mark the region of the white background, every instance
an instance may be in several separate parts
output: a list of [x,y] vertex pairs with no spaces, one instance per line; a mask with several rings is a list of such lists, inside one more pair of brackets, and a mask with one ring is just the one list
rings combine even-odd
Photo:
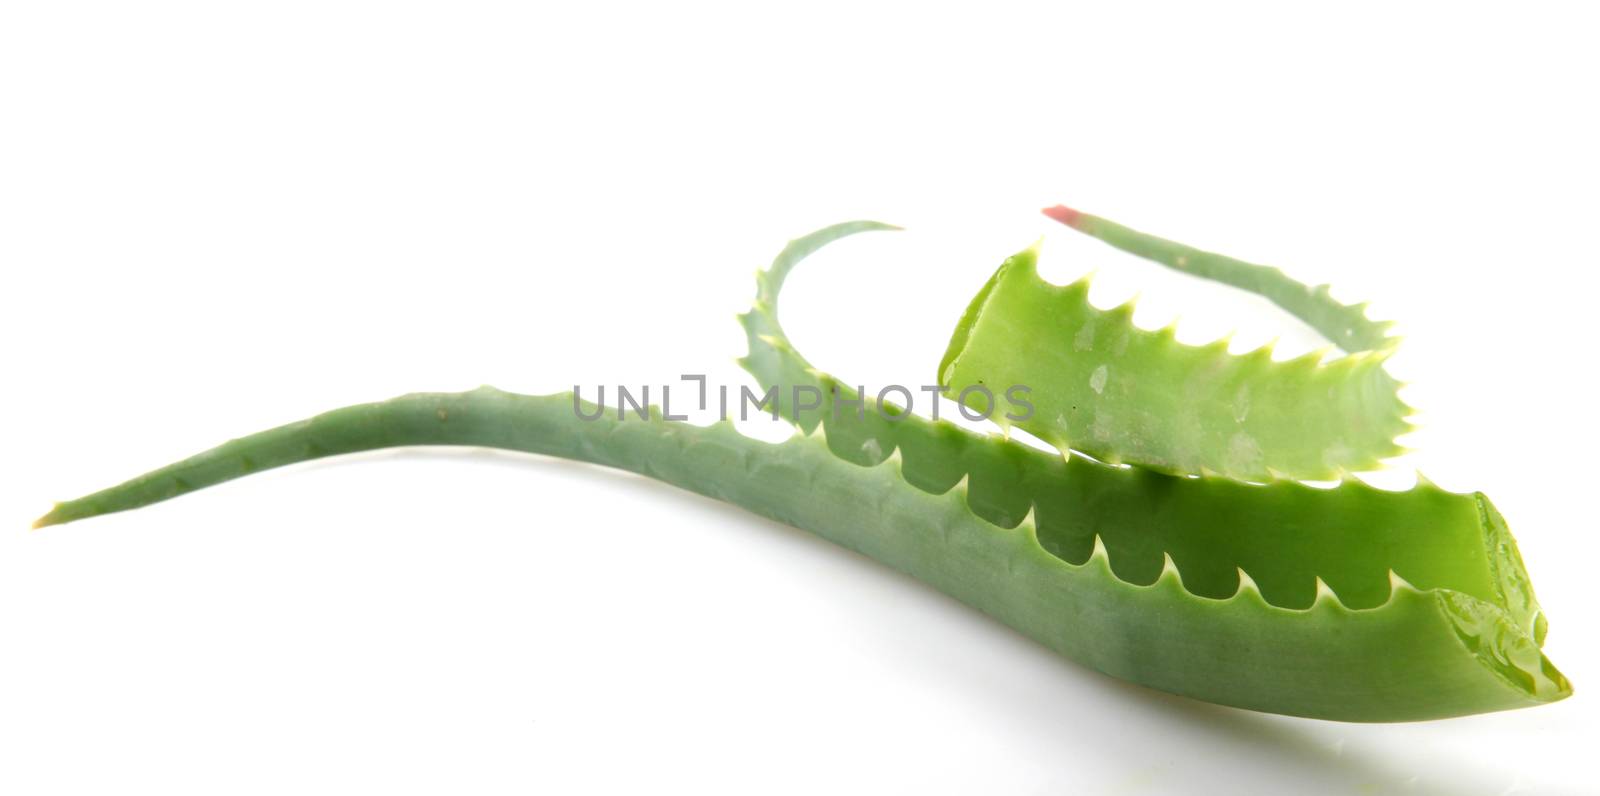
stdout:
[[[0,7],[0,329],[5,427],[0,527],[0,792],[47,793],[747,793],[1593,793],[1599,674],[1593,322],[1599,260],[1595,18],[1581,4],[1192,7],[791,4],[599,6],[557,12],[528,4],[11,2]],[[1533,710],[1411,725],[1344,725],[1253,714],[1165,696],[1088,672],[909,579],[801,533],[642,479],[549,459],[470,452],[391,452],[278,470],[136,512],[28,533],[49,502],[94,490],[237,435],[352,402],[485,384],[534,393],[602,383],[658,384],[695,371],[733,386],[752,274],[789,238],[839,220],[874,217],[909,229],[841,242],[799,270],[784,300],[789,331],[813,362],[858,382],[925,384],[964,303],[1002,258],[1044,236],[1046,270],[1058,279],[1099,268],[1094,300],[1104,306],[1143,291],[1139,323],[1156,327],[1183,310],[1182,339],[1201,341],[1239,326],[1241,349],[1280,333],[1303,351],[1308,339],[1264,304],[1145,265],[1044,220],[1036,209],[1059,201],[1202,247],[1279,265],[1402,322],[1408,345],[1393,365],[1427,424],[1391,482],[1419,467],[1448,488],[1486,490],[1511,521],[1552,623],[1546,652],[1576,682],[1576,698]]]

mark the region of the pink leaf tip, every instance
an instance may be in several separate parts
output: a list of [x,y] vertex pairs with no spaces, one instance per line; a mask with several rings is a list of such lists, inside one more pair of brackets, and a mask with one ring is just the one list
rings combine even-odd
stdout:
[[1068,226],[1076,228],[1080,219],[1082,214],[1078,211],[1063,205],[1042,209],[1043,214],[1050,218]]

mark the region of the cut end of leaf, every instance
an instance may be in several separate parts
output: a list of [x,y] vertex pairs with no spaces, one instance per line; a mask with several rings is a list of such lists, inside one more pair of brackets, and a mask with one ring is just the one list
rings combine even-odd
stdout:
[[1572,683],[1540,651],[1536,639],[1515,626],[1512,619],[1500,608],[1458,592],[1439,590],[1434,595],[1461,642],[1485,667],[1494,672],[1506,683],[1520,690],[1536,703],[1552,702],[1567,698],[1572,694]]

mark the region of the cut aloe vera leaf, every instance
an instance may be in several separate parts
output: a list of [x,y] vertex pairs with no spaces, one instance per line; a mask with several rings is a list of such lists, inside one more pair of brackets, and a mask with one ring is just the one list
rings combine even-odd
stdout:
[[1375,345],[1326,362],[1320,350],[1289,361],[1274,361],[1269,347],[1242,355],[1229,354],[1226,341],[1196,347],[1176,341],[1174,325],[1152,332],[1133,325],[1131,303],[1104,311],[1090,304],[1087,278],[1062,287],[1038,276],[1036,246],[1007,259],[978,293],[957,326],[939,368],[939,377],[961,401],[1004,425],[1015,425],[1059,448],[1077,450],[1106,462],[1134,464],[1172,474],[1214,473],[1259,482],[1278,477],[1329,480],[1381,466],[1382,460],[1404,453],[1394,438],[1409,431],[1411,409],[1397,395],[1399,384],[1383,367],[1395,340],[1381,335],[1388,326],[1366,320],[1362,310],[1334,303],[1323,288],[1306,288],[1275,269],[1235,261],[1144,235],[1080,213],[1073,220],[1128,249],[1195,274],[1260,291],[1292,309],[1325,334],[1350,346]]
[[1422,589],[1392,577],[1385,601],[1369,609],[1350,609],[1324,588],[1305,609],[1275,607],[1249,579],[1237,579],[1233,593],[1216,599],[1192,593],[1170,560],[1146,585],[1127,581],[1116,569],[1115,555],[1099,542],[1077,563],[1051,551],[1031,517],[1005,528],[978,516],[965,483],[937,495],[908,483],[899,455],[867,468],[835,456],[819,432],[775,445],[745,437],[724,422],[706,428],[663,420],[657,409],[648,418],[579,420],[573,395],[525,396],[484,388],[465,393],[409,395],[383,402],[352,406],[239,439],[91,496],[58,505],[40,524],[55,524],[143,506],[261,470],[332,455],[411,445],[485,446],[569,458],[639,473],[804,529],[914,576],[1073,659],[1113,676],[1169,692],[1242,708],[1347,721],[1403,721],[1530,706],[1563,698],[1571,688],[1501,607],[1450,588]]
[[810,531],[920,579],[1089,667],[1155,689],[1249,709],[1348,721],[1414,720],[1537,705],[1566,697],[1571,686],[1539,651],[1545,627],[1514,543],[1500,516],[1483,496],[1451,494],[1429,484],[1391,493],[1351,481],[1323,490],[1284,480],[1259,486],[1225,478],[1174,476],[1051,453],[869,403],[861,415],[830,412],[855,393],[809,365],[788,341],[775,315],[782,278],[805,254],[838,237],[884,226],[865,222],[834,227],[796,241],[761,278],[761,299],[742,319],[752,344],[745,363],[766,388],[812,385],[824,396],[821,408],[785,410],[806,432],[776,446],[744,437],[725,422],[705,428],[665,421],[657,409],[646,419],[607,418],[569,393],[535,398],[486,388],[459,394],[418,394],[345,408],[241,438],[92,495],[58,504],[38,525],[53,525],[143,506],[262,470],[317,458],[395,446],[474,445],[563,457],[639,473]]

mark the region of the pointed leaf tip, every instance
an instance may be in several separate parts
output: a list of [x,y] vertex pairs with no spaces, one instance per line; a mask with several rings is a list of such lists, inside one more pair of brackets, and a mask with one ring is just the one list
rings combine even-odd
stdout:
[[1076,228],[1081,220],[1082,214],[1077,210],[1059,204],[1052,207],[1044,208],[1041,212],[1046,216],[1067,226]]
[[57,516],[57,512],[60,507],[58,503],[46,514],[33,521],[30,527],[31,530],[38,530],[43,528],[61,523],[63,521]]

